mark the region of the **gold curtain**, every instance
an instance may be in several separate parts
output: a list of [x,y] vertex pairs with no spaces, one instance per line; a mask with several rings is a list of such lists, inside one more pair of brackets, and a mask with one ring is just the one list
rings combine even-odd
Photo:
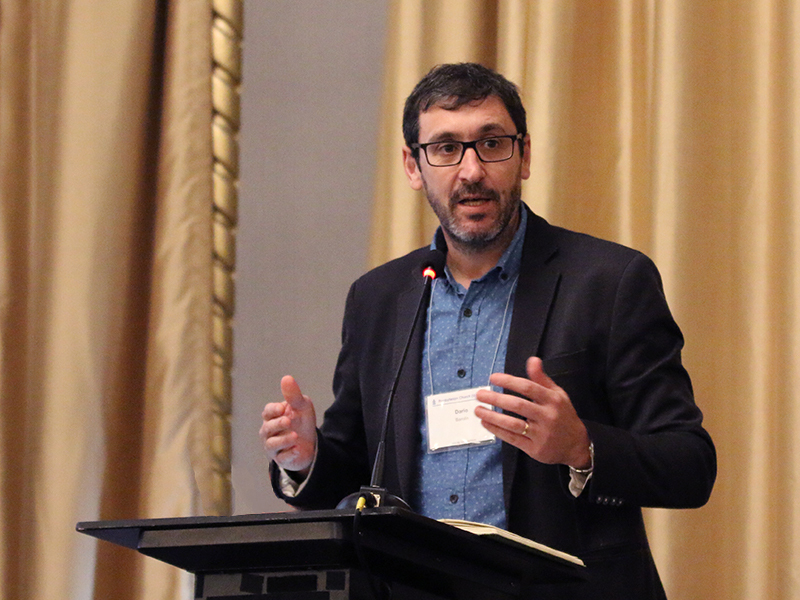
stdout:
[[209,0],[11,0],[3,3],[0,42],[0,577],[0,600],[191,598],[191,578],[176,569],[74,532],[77,521],[177,516],[220,513],[219,495],[212,485],[210,449],[218,442],[208,419],[212,411],[212,279],[211,4]]
[[709,505],[695,511],[646,511],[651,544],[670,599],[800,598],[800,196],[800,0],[716,0],[707,3],[694,0],[392,0],[390,9],[383,110],[371,256],[375,265],[429,241],[436,222],[424,199],[407,187],[400,163],[402,102],[416,81],[435,63],[471,60],[495,67],[520,85],[528,112],[532,146],[532,178],[522,186],[525,202],[551,222],[636,247],[651,256],[661,269],[670,304],[687,340],[684,357],[719,455],[719,477]]

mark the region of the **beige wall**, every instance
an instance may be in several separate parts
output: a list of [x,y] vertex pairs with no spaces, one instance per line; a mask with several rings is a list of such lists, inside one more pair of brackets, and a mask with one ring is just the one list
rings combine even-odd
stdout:
[[237,301],[235,323],[233,458],[234,510],[239,514],[284,510],[288,507],[273,496],[265,477],[266,465],[257,434],[264,401],[279,398],[279,378],[292,373],[321,410],[330,403],[332,374],[338,350],[342,312],[349,283],[366,269],[379,108],[386,2],[373,0],[338,2],[282,0],[246,0],[241,150],[241,180],[237,258]]

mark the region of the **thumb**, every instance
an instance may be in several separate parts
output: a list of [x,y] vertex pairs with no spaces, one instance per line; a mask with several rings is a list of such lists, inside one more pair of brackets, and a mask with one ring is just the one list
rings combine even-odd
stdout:
[[557,387],[555,383],[544,371],[541,358],[537,357],[529,357],[526,363],[526,371],[529,379],[534,382],[544,387],[552,389]]
[[282,378],[280,383],[281,391],[284,399],[291,408],[296,411],[302,411],[307,409],[310,402],[309,398],[302,394],[299,384],[296,381],[292,376],[287,375]]

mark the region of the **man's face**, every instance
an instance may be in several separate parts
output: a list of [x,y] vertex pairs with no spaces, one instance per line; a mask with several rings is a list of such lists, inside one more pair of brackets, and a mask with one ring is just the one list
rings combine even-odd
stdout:
[[[498,244],[508,243],[516,230],[522,180],[530,176],[530,140],[526,135],[523,152],[519,152],[518,141],[511,159],[501,162],[483,163],[472,148],[466,151],[460,164],[446,167],[434,167],[429,165],[421,149],[418,164],[407,147],[403,149],[405,170],[413,190],[424,189],[429,202],[440,222],[448,243],[457,245],[465,251],[480,251]],[[419,143],[450,141],[466,142],[499,135],[515,135],[517,131],[507,110],[499,97],[491,96],[484,100],[464,105],[455,110],[448,110],[435,106],[419,115]]]

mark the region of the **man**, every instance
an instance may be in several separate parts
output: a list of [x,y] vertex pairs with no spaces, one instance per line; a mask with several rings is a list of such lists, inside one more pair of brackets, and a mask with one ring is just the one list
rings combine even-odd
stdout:
[[[473,63],[435,67],[416,87],[405,103],[403,164],[412,188],[424,191],[441,224],[432,246],[446,253],[445,276],[433,282],[425,326],[416,334],[399,382],[387,443],[385,486],[410,502],[413,509],[432,518],[454,517],[490,523],[583,558],[588,567],[586,583],[542,587],[540,598],[665,598],[649,549],[640,507],[699,507],[708,500],[716,474],[715,450],[693,398],[690,380],[680,361],[683,338],[668,309],[657,270],[649,258],[631,249],[549,225],[521,203],[521,182],[530,176],[530,145],[524,109],[515,86],[495,72]],[[367,273],[351,286],[343,321],[342,347],[334,378],[335,400],[318,431],[313,405],[290,376],[280,381],[284,402],[266,404],[260,433],[270,460],[275,492],[299,508],[330,508],[369,480],[389,391],[421,289],[420,249]],[[451,391],[465,396],[481,432],[464,436],[451,416],[441,414]]]

